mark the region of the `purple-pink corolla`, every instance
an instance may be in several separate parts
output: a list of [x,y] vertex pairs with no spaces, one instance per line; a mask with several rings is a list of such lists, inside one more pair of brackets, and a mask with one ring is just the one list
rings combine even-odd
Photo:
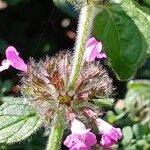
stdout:
[[68,147],[71,150],[90,150],[90,147],[97,143],[96,137],[91,131],[90,133],[90,129],[86,129],[85,125],[80,121],[76,119],[74,119],[71,123],[71,132],[73,132],[69,135],[67,137],[64,142],[64,145]]
[[97,40],[93,37],[89,39],[88,40],[86,44],[85,58],[87,62],[91,62],[95,60],[97,58],[101,59],[102,58],[106,58],[106,54],[101,52],[102,50],[102,43],[97,41]]
[[100,132],[101,135],[102,133],[102,137],[100,143],[100,144],[105,147],[109,147],[113,145],[114,144],[116,144],[118,140],[122,138],[122,133],[120,128],[116,128],[111,125],[103,120],[99,118],[97,118],[95,122]]
[[6,53],[6,59],[3,60],[0,67],[0,72],[9,68],[9,66],[11,66],[15,68],[24,72],[27,72],[27,66],[24,62],[22,58],[20,57],[18,52],[17,51],[13,46],[9,46],[6,50],[5,55]]

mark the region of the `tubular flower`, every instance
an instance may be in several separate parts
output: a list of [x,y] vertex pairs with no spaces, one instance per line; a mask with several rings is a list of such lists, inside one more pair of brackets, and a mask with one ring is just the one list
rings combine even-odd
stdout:
[[17,51],[13,46],[9,46],[6,50],[6,59],[3,60],[1,65],[0,68],[0,72],[9,68],[9,66],[11,66],[15,68],[24,72],[27,72],[27,66],[24,62],[22,58],[20,57],[18,52]]
[[86,129],[85,125],[83,123],[78,120],[74,119],[71,124],[71,132],[72,132],[71,134],[67,136],[66,140],[64,141],[64,145],[65,145],[71,150],[90,150],[90,147],[97,143],[96,137],[91,131],[90,133],[90,129]]
[[93,37],[89,39],[88,40],[86,44],[85,58],[87,62],[91,62],[95,60],[97,58],[101,59],[102,58],[106,58],[106,54],[101,52],[102,50],[102,43],[97,41],[97,40]]
[[122,138],[122,133],[120,128],[116,128],[111,125],[103,120],[99,118],[97,118],[95,122],[100,132],[101,135],[102,133],[102,137],[100,143],[100,144],[105,147],[109,147],[113,145],[114,144],[116,144],[118,140]]

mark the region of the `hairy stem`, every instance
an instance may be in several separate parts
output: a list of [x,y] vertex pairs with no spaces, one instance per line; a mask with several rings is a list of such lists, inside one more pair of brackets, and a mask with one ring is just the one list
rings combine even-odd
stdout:
[[63,135],[64,127],[64,116],[62,112],[59,112],[56,114],[55,115],[52,127],[51,128],[51,133],[49,137],[49,140],[48,141],[46,150],[59,150],[61,146],[61,140]]
[[79,22],[78,27],[77,36],[76,40],[75,47],[74,61],[73,65],[69,82],[68,87],[69,90],[73,90],[75,87],[76,81],[79,75],[80,71],[83,61],[84,55],[84,51],[86,47],[86,42],[89,37],[93,23],[93,22],[95,15],[95,7],[92,5],[87,5],[83,7],[82,8],[80,12]]

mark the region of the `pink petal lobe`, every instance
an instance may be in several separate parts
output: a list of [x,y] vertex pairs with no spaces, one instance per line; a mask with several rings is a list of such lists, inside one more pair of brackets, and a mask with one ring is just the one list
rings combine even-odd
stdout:
[[27,66],[24,62],[22,58],[20,57],[18,52],[17,51],[13,46],[9,46],[6,50],[6,55],[7,61],[8,59],[11,63],[11,66],[15,68],[24,72],[27,72]]
[[72,146],[73,147],[69,150],[90,150],[90,147],[89,147],[85,144],[81,142],[79,143],[78,143]]
[[101,42],[97,42],[96,46],[97,50],[97,53],[100,53],[102,50],[102,43]]
[[106,55],[103,53],[101,53],[102,49],[102,43],[97,41],[93,36],[92,38],[88,39],[86,45],[85,55],[85,59],[87,62],[91,62],[95,60],[97,58],[101,59],[102,58],[106,58]]
[[9,60],[5,59],[4,59],[1,64],[0,68],[0,72],[2,72],[4,70],[8,69],[11,64],[11,62]]
[[87,40],[86,47],[88,47],[92,45],[95,45],[97,43],[97,39],[96,41],[95,37],[91,37],[93,38],[90,38]]
[[109,136],[110,135],[105,134],[103,135],[102,136],[100,143],[102,146],[107,148],[111,146],[112,146],[112,145],[117,143],[117,141],[116,141]]
[[69,135],[67,137],[64,142],[64,146],[65,145],[71,150],[90,150],[90,147],[97,143],[96,137],[91,131],[90,133],[90,129],[86,129],[85,125],[80,121],[76,119],[74,119],[71,124],[71,129],[72,133]]
[[97,58],[102,59],[103,58],[107,58],[106,54],[104,53],[99,53],[98,55],[97,53]]
[[71,124],[71,129],[72,133],[78,134],[82,134],[87,132],[85,125],[80,121],[76,119],[74,119]]
[[120,128],[116,128],[114,127],[110,124],[99,118],[97,118],[95,122],[100,132],[101,135],[102,133],[102,138],[100,142],[102,146],[107,147],[113,146],[112,145],[117,143],[119,139],[123,138],[122,137],[122,133]]
[[82,135],[81,140],[85,142],[86,145],[90,147],[91,146],[95,145],[97,143],[96,136],[91,132],[87,132],[86,134]]

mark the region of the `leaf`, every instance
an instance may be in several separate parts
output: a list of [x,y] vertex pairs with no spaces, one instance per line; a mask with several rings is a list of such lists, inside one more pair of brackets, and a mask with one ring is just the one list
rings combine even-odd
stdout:
[[127,143],[131,141],[133,137],[133,132],[131,127],[129,126],[127,126],[122,129],[123,135],[123,142]]
[[103,7],[102,11],[96,16],[94,23],[94,34],[97,39],[102,41],[104,48],[112,67],[115,72],[120,80],[124,80],[128,79],[134,74],[136,70],[141,64],[142,63],[144,63],[147,57],[147,46],[146,42],[137,27],[133,21],[118,4],[111,4],[106,7]]
[[42,122],[41,121],[40,117],[32,107],[28,105],[24,104],[23,104],[20,102],[15,101],[13,102],[6,102],[2,105],[0,107],[0,143],[4,143],[9,144],[11,143],[18,142],[25,139],[32,134],[40,127]]
[[137,138],[142,138],[144,134],[144,130],[142,125],[139,123],[133,125],[133,130],[134,134],[136,137]]
[[150,6],[150,0],[143,0],[143,1],[146,5]]
[[[126,13],[130,16],[137,26],[140,31],[143,35],[145,39],[146,40],[149,47],[149,51],[148,51],[150,54],[150,15],[141,10],[140,7],[137,2],[136,2],[132,0],[113,0],[117,2],[118,2]],[[150,2],[149,3],[150,5]]]
[[112,107],[113,103],[114,103],[114,99],[108,98],[104,98],[106,99],[91,99],[95,102],[94,103],[97,107],[106,109]]

